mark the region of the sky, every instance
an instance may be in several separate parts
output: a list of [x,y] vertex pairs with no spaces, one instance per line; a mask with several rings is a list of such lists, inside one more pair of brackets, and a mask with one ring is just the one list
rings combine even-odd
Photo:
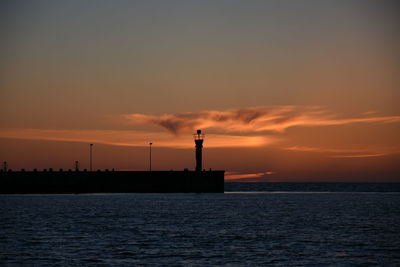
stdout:
[[73,168],[75,161],[79,161],[82,168],[89,167],[89,144],[93,143],[93,164],[96,169],[147,170],[149,166],[149,142],[152,142],[152,170],[173,170],[194,169],[195,163],[193,133],[200,128],[205,134],[203,164],[205,168],[226,170],[226,178],[232,181],[311,182],[400,182],[400,50],[400,25],[398,17],[400,6],[396,1],[327,0],[215,1],[172,0],[114,1],[5,0],[0,2],[0,100],[0,160],[13,169]]

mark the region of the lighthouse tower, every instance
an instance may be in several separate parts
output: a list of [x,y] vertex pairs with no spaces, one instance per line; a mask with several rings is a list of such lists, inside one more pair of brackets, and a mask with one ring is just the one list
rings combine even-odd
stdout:
[[195,170],[197,171],[201,171],[202,169],[202,151],[204,138],[204,134],[201,133],[201,130],[197,130],[197,131],[194,135],[193,134],[196,147],[196,166]]

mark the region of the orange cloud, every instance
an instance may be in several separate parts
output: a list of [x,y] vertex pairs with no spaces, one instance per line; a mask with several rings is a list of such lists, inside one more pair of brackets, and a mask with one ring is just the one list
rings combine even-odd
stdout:
[[332,154],[337,154],[335,155],[329,155],[329,157],[334,158],[360,158],[377,157],[389,155],[396,154],[400,152],[398,149],[393,148],[387,149],[383,148],[377,149],[357,149],[335,148],[312,147],[304,146],[294,146],[290,147],[283,148],[290,151],[311,152],[316,152]]
[[275,173],[271,171],[266,171],[268,172],[249,173],[228,172],[226,172],[225,177],[226,180],[241,180],[258,178],[262,178],[268,175],[271,175]]
[[376,153],[374,154],[362,154],[348,155],[344,155],[330,156],[333,158],[361,158],[378,157],[387,155],[389,154],[381,153]]
[[335,148],[328,148],[318,147],[300,146],[293,146],[284,148],[286,150],[295,151],[314,152],[320,152],[339,153],[360,153],[368,151],[364,149],[359,150],[361,149],[345,149],[339,148],[341,149]]
[[[0,129],[0,138],[62,141],[96,143],[120,146],[146,146],[150,140],[160,147],[181,148],[193,148],[193,141],[191,135],[195,129],[207,129],[213,133],[206,136],[206,147],[256,147],[274,144],[282,140],[282,138],[264,134],[268,132],[282,132],[290,127],[299,126],[315,126],[338,125],[357,123],[370,123],[374,122],[389,123],[400,122],[400,116],[379,116],[344,118],[339,118],[335,115],[320,107],[312,106],[274,106],[270,107],[259,107],[236,109],[221,111],[206,111],[171,114],[157,116],[141,114],[122,115],[129,123],[153,125],[166,129],[170,133],[164,132],[138,131],[128,130],[61,130],[39,129]],[[360,151],[335,149],[300,147],[290,147],[285,150],[300,151],[314,151],[334,153],[337,158],[339,154],[349,157],[353,155],[378,155],[390,153],[385,151],[370,151],[366,150]],[[178,133],[186,133],[181,135]]]
[[[121,146],[147,146],[150,140],[158,147],[181,148],[193,148],[194,144],[191,135],[181,136],[175,136],[167,133],[159,132],[153,133],[138,131],[95,130],[57,130],[35,129],[2,129],[0,132],[0,138],[24,139],[31,140],[45,140],[60,141],[77,142],[94,143]],[[263,136],[242,136],[215,134],[209,134],[206,138],[207,147],[253,147],[271,144],[277,142],[278,138]]]
[[343,118],[339,118],[335,115],[320,107],[312,106],[274,106],[270,107],[255,107],[249,108],[233,109],[222,111],[208,111],[192,112],[173,114],[165,114],[157,116],[141,114],[127,114],[122,116],[130,123],[137,124],[147,124],[161,127],[172,133],[177,134],[184,132],[191,132],[196,129],[212,129],[218,132],[232,133],[233,132],[244,132],[248,133],[255,132],[282,132],[288,128],[298,126],[320,126],[341,125],[357,123],[367,123],[380,122],[389,123],[400,122],[400,116],[378,116]]

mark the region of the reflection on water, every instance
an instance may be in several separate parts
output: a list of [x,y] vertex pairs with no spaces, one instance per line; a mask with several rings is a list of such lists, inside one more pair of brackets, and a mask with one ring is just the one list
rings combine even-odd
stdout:
[[365,265],[369,264],[400,265],[400,193],[331,193],[327,194],[293,193],[247,193],[231,194],[100,194],[78,195],[0,195],[0,263],[14,265],[115,265],[153,264],[206,265],[259,265],[272,264],[284,266],[289,265]]

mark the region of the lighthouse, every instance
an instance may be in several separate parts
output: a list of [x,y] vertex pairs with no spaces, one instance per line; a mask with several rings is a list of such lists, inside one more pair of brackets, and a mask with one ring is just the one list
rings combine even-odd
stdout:
[[204,134],[202,134],[201,130],[197,130],[197,132],[193,135],[194,137],[195,144],[196,150],[195,154],[196,160],[196,166],[195,170],[197,171],[201,171],[202,169],[202,151],[204,138]]

